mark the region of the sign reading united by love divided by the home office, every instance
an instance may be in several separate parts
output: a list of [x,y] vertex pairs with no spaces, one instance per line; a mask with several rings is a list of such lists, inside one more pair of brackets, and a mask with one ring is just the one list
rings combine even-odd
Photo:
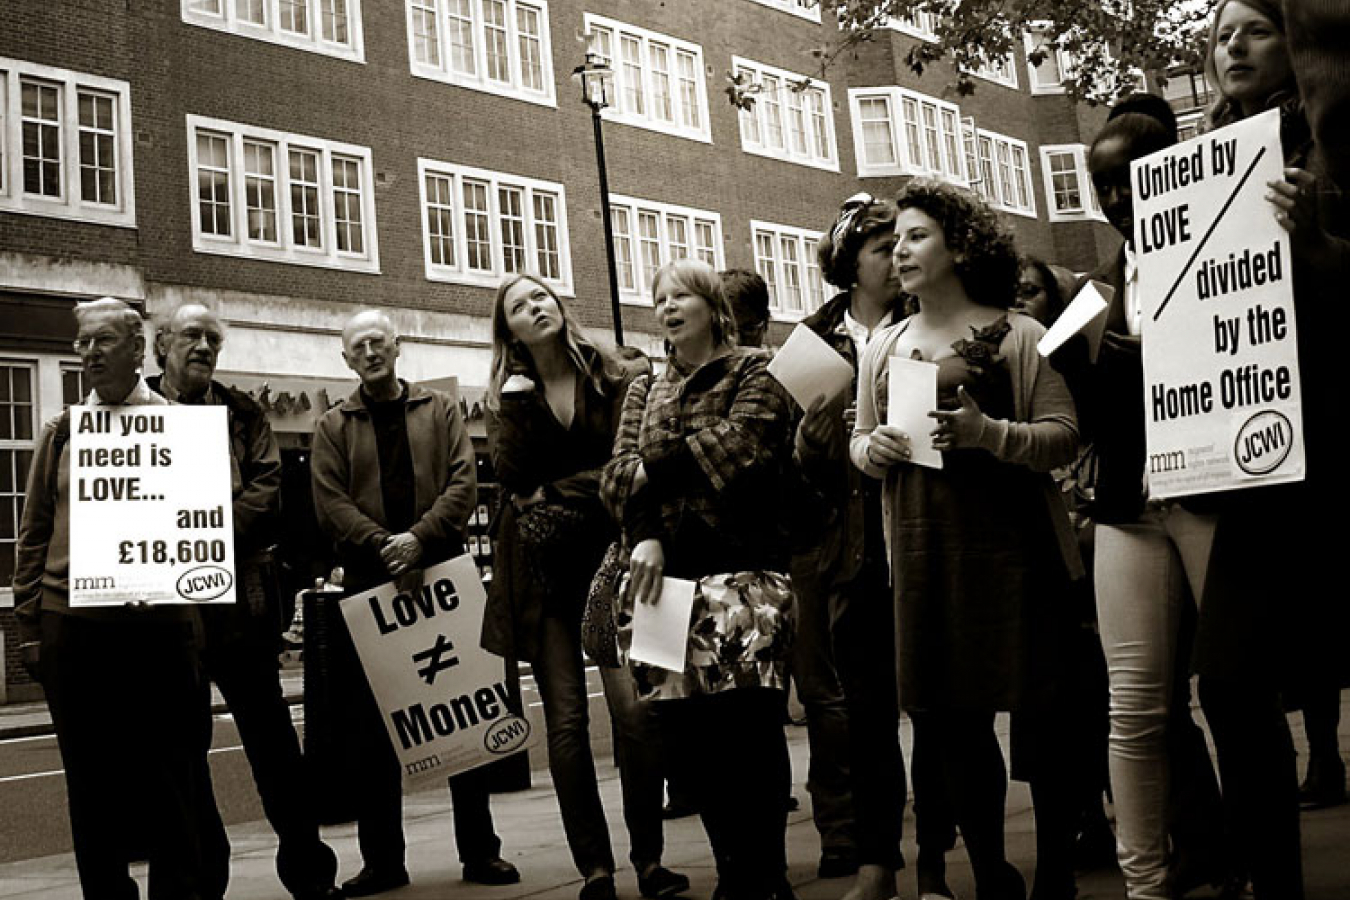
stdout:
[[231,475],[226,408],[217,406],[80,406],[69,410],[70,598],[71,606],[110,606],[128,604],[234,603],[235,589]]
[[340,607],[399,760],[405,785],[450,776],[535,746],[540,729],[520,714],[508,688],[504,660],[479,646],[486,594],[473,558],[465,555],[426,569],[416,591],[402,591],[392,582],[346,597]]
[[1266,183],[1284,178],[1278,111],[1271,110],[1133,162],[1134,236],[1141,299],[1148,484],[1151,497],[1169,498],[1302,480],[1305,476],[1303,426],[1289,234],[1276,222]]

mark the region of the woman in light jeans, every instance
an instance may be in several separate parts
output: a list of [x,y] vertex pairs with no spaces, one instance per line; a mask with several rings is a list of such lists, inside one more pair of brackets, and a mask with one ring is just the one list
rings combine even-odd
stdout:
[[[1176,143],[1175,124],[1141,112],[1127,112],[1109,120],[1092,144],[1088,164],[1106,217],[1126,239],[1119,253],[1088,278],[1112,288],[1105,335],[1096,362],[1089,364],[1084,341],[1072,342],[1053,359],[1073,389],[1083,436],[1093,444],[1098,459],[1093,514],[1098,524],[1095,540],[1095,584],[1099,627],[1108,669],[1110,689],[1109,771],[1115,804],[1118,855],[1130,900],[1166,900],[1201,881],[1222,882],[1227,875],[1216,830],[1205,822],[1217,820],[1218,788],[1201,734],[1189,715],[1188,648],[1181,645],[1203,590],[1216,517],[1180,503],[1147,501],[1144,397],[1140,329],[1141,314],[1132,244],[1133,210],[1129,176],[1131,161]],[[1198,825],[1182,828],[1187,817]]]

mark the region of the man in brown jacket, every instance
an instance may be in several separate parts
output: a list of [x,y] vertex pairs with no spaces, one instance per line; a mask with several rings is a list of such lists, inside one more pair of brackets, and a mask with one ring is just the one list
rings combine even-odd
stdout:
[[[311,463],[315,506],[319,524],[336,543],[348,591],[358,591],[392,580],[418,580],[422,569],[463,553],[465,528],[476,501],[475,463],[471,443],[456,401],[446,394],[400,380],[395,373],[400,341],[386,313],[365,310],[349,320],[342,334],[344,362],[360,377],[361,387],[317,422]],[[349,679],[351,720],[347,730],[363,769],[358,781],[357,822],[363,869],[342,886],[346,897],[368,896],[408,884],[402,827],[400,767],[346,631],[334,637],[334,674]],[[451,778],[456,840],[465,880],[489,885],[519,882],[518,870],[499,856],[501,843],[493,829],[486,778],[480,768]]]

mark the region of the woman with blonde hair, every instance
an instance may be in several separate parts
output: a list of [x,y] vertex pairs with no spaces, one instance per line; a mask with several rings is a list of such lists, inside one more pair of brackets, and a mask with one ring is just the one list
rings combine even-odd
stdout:
[[[786,881],[785,835],[790,769],[782,719],[788,653],[793,629],[793,596],[787,576],[787,547],[780,530],[785,472],[791,461],[792,422],[787,398],[767,371],[767,354],[735,347],[735,322],[716,272],[701,260],[681,259],[659,268],[652,281],[656,320],[670,356],[663,374],[638,376],[627,392],[613,460],[603,470],[602,497],[621,522],[632,551],[629,579],[620,592],[619,641],[643,697],[651,699],[671,767],[670,780],[695,799],[718,864],[719,886],[714,896],[732,900],[786,900],[794,895]],[[696,582],[683,671],[674,673],[630,659],[634,605],[662,603],[664,577]]]
[[[581,900],[611,900],[615,897],[614,860],[590,747],[587,693],[581,646],[581,617],[587,589],[616,530],[599,499],[600,469],[610,458],[622,400],[633,377],[649,368],[645,359],[623,360],[588,340],[549,284],[532,275],[517,274],[501,282],[492,308],[493,358],[487,396],[491,457],[496,474],[507,495],[497,531],[497,561],[484,620],[482,646],[503,657],[530,662],[544,706],[550,768],[575,865],[585,878]],[[642,897],[671,897],[688,889],[689,879],[662,867],[662,770],[646,704],[638,701],[632,680],[623,669],[600,668],[612,721],[633,863]]]

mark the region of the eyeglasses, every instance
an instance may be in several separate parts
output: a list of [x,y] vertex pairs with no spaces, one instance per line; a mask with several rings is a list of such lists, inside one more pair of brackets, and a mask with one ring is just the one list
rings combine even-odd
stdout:
[[223,336],[217,331],[207,331],[200,328],[190,327],[173,333],[173,338],[184,342],[190,346],[194,346],[204,339],[212,349],[219,349],[223,342]]
[[122,340],[121,336],[105,333],[90,337],[78,337],[72,341],[72,347],[77,354],[82,354],[95,348],[101,352],[107,352],[115,346]]
[[844,237],[853,226],[860,212],[877,201],[870,193],[860,192],[850,197],[842,204],[839,216],[831,232],[831,239],[835,244]]
[[1045,292],[1045,286],[1032,282],[1021,282],[1016,289],[1016,296],[1021,299],[1029,299]]

